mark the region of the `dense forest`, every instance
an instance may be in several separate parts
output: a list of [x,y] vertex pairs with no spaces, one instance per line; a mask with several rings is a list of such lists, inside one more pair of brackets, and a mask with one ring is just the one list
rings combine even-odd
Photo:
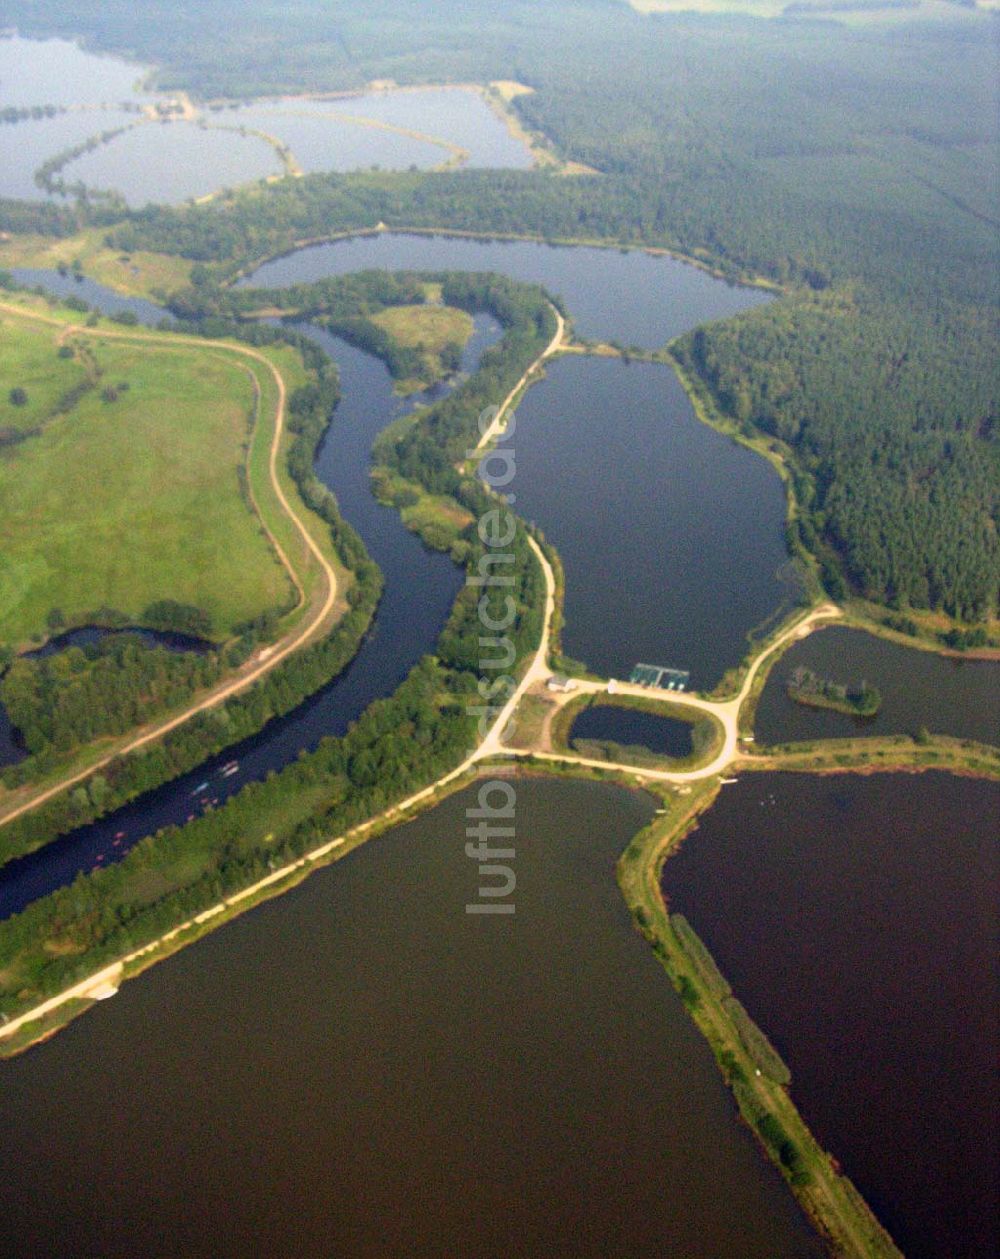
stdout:
[[[959,618],[973,621],[995,610],[1000,582],[1000,445],[997,428],[996,319],[967,308],[942,306],[914,321],[895,305],[858,293],[833,292],[774,304],[686,336],[674,350],[712,386],[722,404],[747,430],[760,429],[792,445],[809,477],[799,481],[802,541],[814,552],[825,542],[835,549],[854,585],[868,597],[891,605],[941,608]],[[828,571],[827,583],[835,596],[845,593]]]
[[213,685],[221,677],[220,661],[214,653],[203,655],[191,652],[175,653],[162,648],[146,648],[138,637],[121,633],[88,648],[73,647],[42,659],[16,659],[0,681],[0,699],[12,724],[19,730],[29,751],[37,753],[49,748],[65,752],[105,734],[121,734],[167,708],[181,705],[199,690]]

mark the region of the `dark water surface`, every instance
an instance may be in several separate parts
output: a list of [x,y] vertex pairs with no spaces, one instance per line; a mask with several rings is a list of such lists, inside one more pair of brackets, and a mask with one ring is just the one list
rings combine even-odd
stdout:
[[[924,726],[930,731],[1000,746],[1000,663],[947,657],[911,648],[855,629],[832,627],[816,632],[790,648],[772,670],[758,704],[754,727],[757,740],[767,744],[861,735],[914,734]],[[799,705],[786,694],[792,671],[803,665],[822,677],[853,686],[864,680],[881,691],[883,705],[875,717],[865,718]]]
[[592,704],[585,708],[574,721],[570,730],[570,742],[577,739],[608,741],[625,746],[641,746],[659,754],[678,758],[689,756],[693,749],[690,724],[676,719],[641,710],[604,704]]
[[477,865],[463,854],[469,792],[375,842],[146,974],[49,1042],[0,1067],[0,1127],[17,1137],[0,1145],[0,1252],[6,1256],[197,1257],[503,1257],[663,1255],[694,1259],[818,1259],[823,1251],[781,1181],[739,1123],[711,1056],[648,947],[632,928],[614,878],[614,860],[653,808],[649,799],[599,784],[536,781],[517,783],[515,915],[468,916],[464,906],[477,898]]
[[663,887],[672,907],[688,916],[740,998],[792,1069],[792,1095],[823,1147],[836,1155],[909,1259],[955,1259],[993,1254],[998,1228],[1000,1097],[998,1090],[998,893],[1000,889],[1000,784],[930,773],[868,776],[747,775],[724,793],[664,869]]
[[522,516],[537,523],[560,552],[566,576],[564,650],[604,676],[626,677],[638,662],[690,670],[692,689],[715,686],[726,668],[737,665],[748,649],[747,633],[774,613],[790,593],[777,574],[786,567],[784,490],[774,470],[763,459],[699,422],[676,375],[666,365],[568,356],[547,366],[547,378],[528,392],[518,410],[516,434],[509,440],[516,453],[516,508]]
[[658,347],[673,337],[709,320],[727,317],[772,299],[762,290],[731,285],[679,260],[638,251],[583,247],[559,247],[533,242],[510,242],[384,232],[308,247],[264,264],[242,282],[246,286],[276,288],[363,269],[493,271],[524,281],[539,283],[564,300],[578,332],[584,337],[614,339],[624,344]]

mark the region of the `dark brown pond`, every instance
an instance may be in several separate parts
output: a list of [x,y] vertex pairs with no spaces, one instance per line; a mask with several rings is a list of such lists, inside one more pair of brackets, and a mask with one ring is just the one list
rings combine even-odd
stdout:
[[[773,668],[759,702],[754,727],[757,740],[769,744],[861,735],[914,734],[924,726],[930,731],[1000,746],[1000,662],[947,657],[905,646],[855,629],[831,626],[793,645]],[[786,694],[790,674],[801,665],[821,676],[853,687],[863,680],[879,689],[883,702],[878,714],[868,719],[798,704]]]
[[1000,785],[995,782],[930,774],[869,776],[747,775],[723,795],[664,870],[664,887],[672,907],[688,916],[749,1011],[771,1038],[791,1068],[793,1095],[821,1144],[835,1154],[910,1259],[955,1259],[992,1254],[998,1231],[998,1032],[997,915]]
[[196,1257],[471,1256],[675,1256],[681,1259],[819,1257],[823,1252],[785,1187],[739,1122],[709,1052],[644,941],[633,931],[614,879],[614,859],[651,813],[650,799],[598,784],[527,780],[517,784],[514,916],[469,916],[464,906],[477,898],[477,865],[464,854],[468,792],[367,847],[133,982],[48,1044],[0,1068],[0,1251],[6,1256]]
[[692,727],[689,723],[641,710],[605,704],[591,704],[582,711],[574,721],[570,730],[570,742],[582,739],[612,742],[624,747],[636,746],[667,756],[678,758],[690,756],[693,750]]

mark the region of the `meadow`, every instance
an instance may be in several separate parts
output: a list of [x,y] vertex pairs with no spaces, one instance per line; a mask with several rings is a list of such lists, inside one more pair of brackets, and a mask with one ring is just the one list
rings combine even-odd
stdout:
[[[3,330],[6,384],[24,389],[28,403],[16,408],[5,396],[5,412],[23,412],[29,436],[0,448],[0,641],[18,648],[40,638],[54,622],[83,623],[98,609],[114,609],[139,624],[148,605],[167,599],[202,609],[210,618],[213,637],[224,638],[237,626],[271,609],[287,610],[295,595],[248,498],[243,470],[256,408],[254,381],[247,367],[221,351],[162,337],[136,341],[110,339],[98,329],[60,328],[5,312]],[[60,357],[60,346],[72,348],[72,357]]]

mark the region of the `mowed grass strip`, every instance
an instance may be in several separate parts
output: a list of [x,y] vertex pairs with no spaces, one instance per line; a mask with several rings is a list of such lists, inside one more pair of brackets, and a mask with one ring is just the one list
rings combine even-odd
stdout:
[[[162,342],[105,340],[96,331],[85,338],[102,371],[101,382],[72,411],[26,442],[0,450],[0,642],[22,644],[43,631],[49,611],[58,607],[70,622],[101,606],[114,607],[137,619],[150,602],[167,598],[204,608],[211,616],[215,633],[222,638],[236,625],[269,609],[287,609],[295,597],[289,581],[241,488],[239,468],[244,464],[254,409],[253,382],[245,360],[164,337]],[[104,401],[104,389],[128,382],[114,401]]]
[[[5,444],[5,435],[26,433],[41,426],[50,418],[62,399],[87,381],[86,365],[76,357],[64,358],[59,357],[58,330],[0,315],[0,444]],[[11,402],[11,392],[22,389],[25,401]]]
[[[249,458],[249,473],[255,501],[262,518],[299,579],[303,595],[301,605],[285,620],[283,628],[290,632],[326,595],[325,575],[299,529],[281,505],[271,480],[270,462],[278,400],[278,386],[273,374],[264,363],[241,356],[238,361],[253,371],[260,388],[260,413]],[[275,465],[277,479],[291,509],[334,570],[337,581],[337,600],[330,619],[339,619],[346,607],[346,592],[354,578],[344,567],[334,546],[329,525],[306,506],[288,469],[288,454],[295,437],[288,427],[287,406],[295,390],[308,381],[300,353],[287,345],[257,346],[256,351],[279,372],[287,391],[285,425]]]

